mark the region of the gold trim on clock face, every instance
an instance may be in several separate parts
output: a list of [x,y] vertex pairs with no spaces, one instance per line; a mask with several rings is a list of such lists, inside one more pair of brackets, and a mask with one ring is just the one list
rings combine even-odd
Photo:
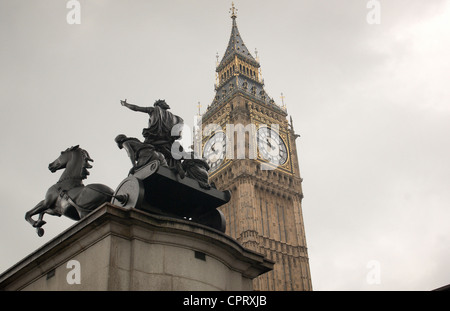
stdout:
[[277,166],[282,165],[286,163],[288,159],[288,154],[286,144],[277,132],[267,127],[260,127],[257,132],[257,143],[259,152],[262,158],[272,164]]
[[225,158],[226,152],[226,136],[224,132],[218,132],[211,136],[205,144],[203,150],[203,156],[210,167],[209,173],[216,171],[223,162]]

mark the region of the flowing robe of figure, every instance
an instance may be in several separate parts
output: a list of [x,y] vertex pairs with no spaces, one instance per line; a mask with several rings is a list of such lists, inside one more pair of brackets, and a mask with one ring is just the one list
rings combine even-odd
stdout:
[[145,143],[149,143],[155,145],[164,145],[162,144],[172,143],[182,137],[177,133],[173,133],[176,136],[172,136],[172,130],[176,126],[182,126],[183,122],[182,118],[175,115],[166,109],[162,108],[159,105],[154,107],[149,107],[148,111],[149,117],[149,123],[148,128],[143,130],[143,135],[145,138]]
[[142,133],[145,138],[144,143],[150,144],[154,146],[156,151],[161,152],[166,159],[169,166],[172,167],[176,166],[177,162],[172,155],[172,144],[177,140],[181,138],[181,130],[184,122],[182,118],[169,112],[170,106],[163,100],[159,100],[155,102],[154,107],[140,107],[126,102],[126,100],[121,102],[122,105],[134,111],[143,112],[149,114],[149,123],[148,128],[143,129]]

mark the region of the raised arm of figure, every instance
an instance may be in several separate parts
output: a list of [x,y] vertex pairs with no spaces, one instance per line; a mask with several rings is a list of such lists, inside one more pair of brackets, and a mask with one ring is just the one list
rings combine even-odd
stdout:
[[126,99],[120,101],[122,106],[124,106],[130,109],[131,110],[140,112],[149,113],[152,111],[153,111],[154,107],[142,107],[128,103]]

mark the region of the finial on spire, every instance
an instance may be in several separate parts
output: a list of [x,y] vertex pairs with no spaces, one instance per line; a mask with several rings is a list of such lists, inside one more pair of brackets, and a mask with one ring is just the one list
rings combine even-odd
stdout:
[[201,107],[201,104],[199,100],[197,105],[198,109],[198,115],[200,116],[201,115],[200,111]]
[[281,107],[285,112],[286,110],[286,106],[284,101],[285,97],[283,93],[281,93],[282,106]]
[[234,20],[237,16],[236,14],[238,10],[238,9],[235,8],[234,3],[235,2],[232,2],[232,6],[230,10],[232,20],[233,18]]

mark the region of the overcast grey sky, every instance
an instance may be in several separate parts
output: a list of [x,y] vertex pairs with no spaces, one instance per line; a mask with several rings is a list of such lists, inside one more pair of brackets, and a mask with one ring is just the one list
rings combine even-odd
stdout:
[[[367,0],[237,0],[239,30],[246,45],[252,53],[257,47],[267,91],[278,103],[282,91],[297,133],[302,136],[297,141],[304,193],[303,208],[314,290],[430,290],[450,283],[450,138],[450,2],[443,0],[381,0],[381,24],[367,24]],[[216,52],[222,57],[227,45],[231,29],[229,10],[232,1],[184,0],[157,1],[141,0],[81,0],[81,25],[68,25],[66,0],[0,0],[0,110],[1,151],[0,209],[3,221],[0,231],[0,273],[5,270],[74,223],[70,219],[47,216],[46,235],[40,239],[23,215],[42,200],[48,188],[58,180],[60,172],[53,174],[46,168],[65,148],[78,144],[89,152],[95,162],[85,183],[104,183],[115,189],[129,171],[129,161],[124,151],[117,148],[113,138],[119,133],[139,137],[147,122],[146,115],[132,112],[119,105],[120,98],[139,105],[152,105],[157,98],[166,99],[174,111],[192,125],[199,100],[204,108],[213,100]],[[380,266],[380,284],[368,284],[367,279],[373,260]]]

